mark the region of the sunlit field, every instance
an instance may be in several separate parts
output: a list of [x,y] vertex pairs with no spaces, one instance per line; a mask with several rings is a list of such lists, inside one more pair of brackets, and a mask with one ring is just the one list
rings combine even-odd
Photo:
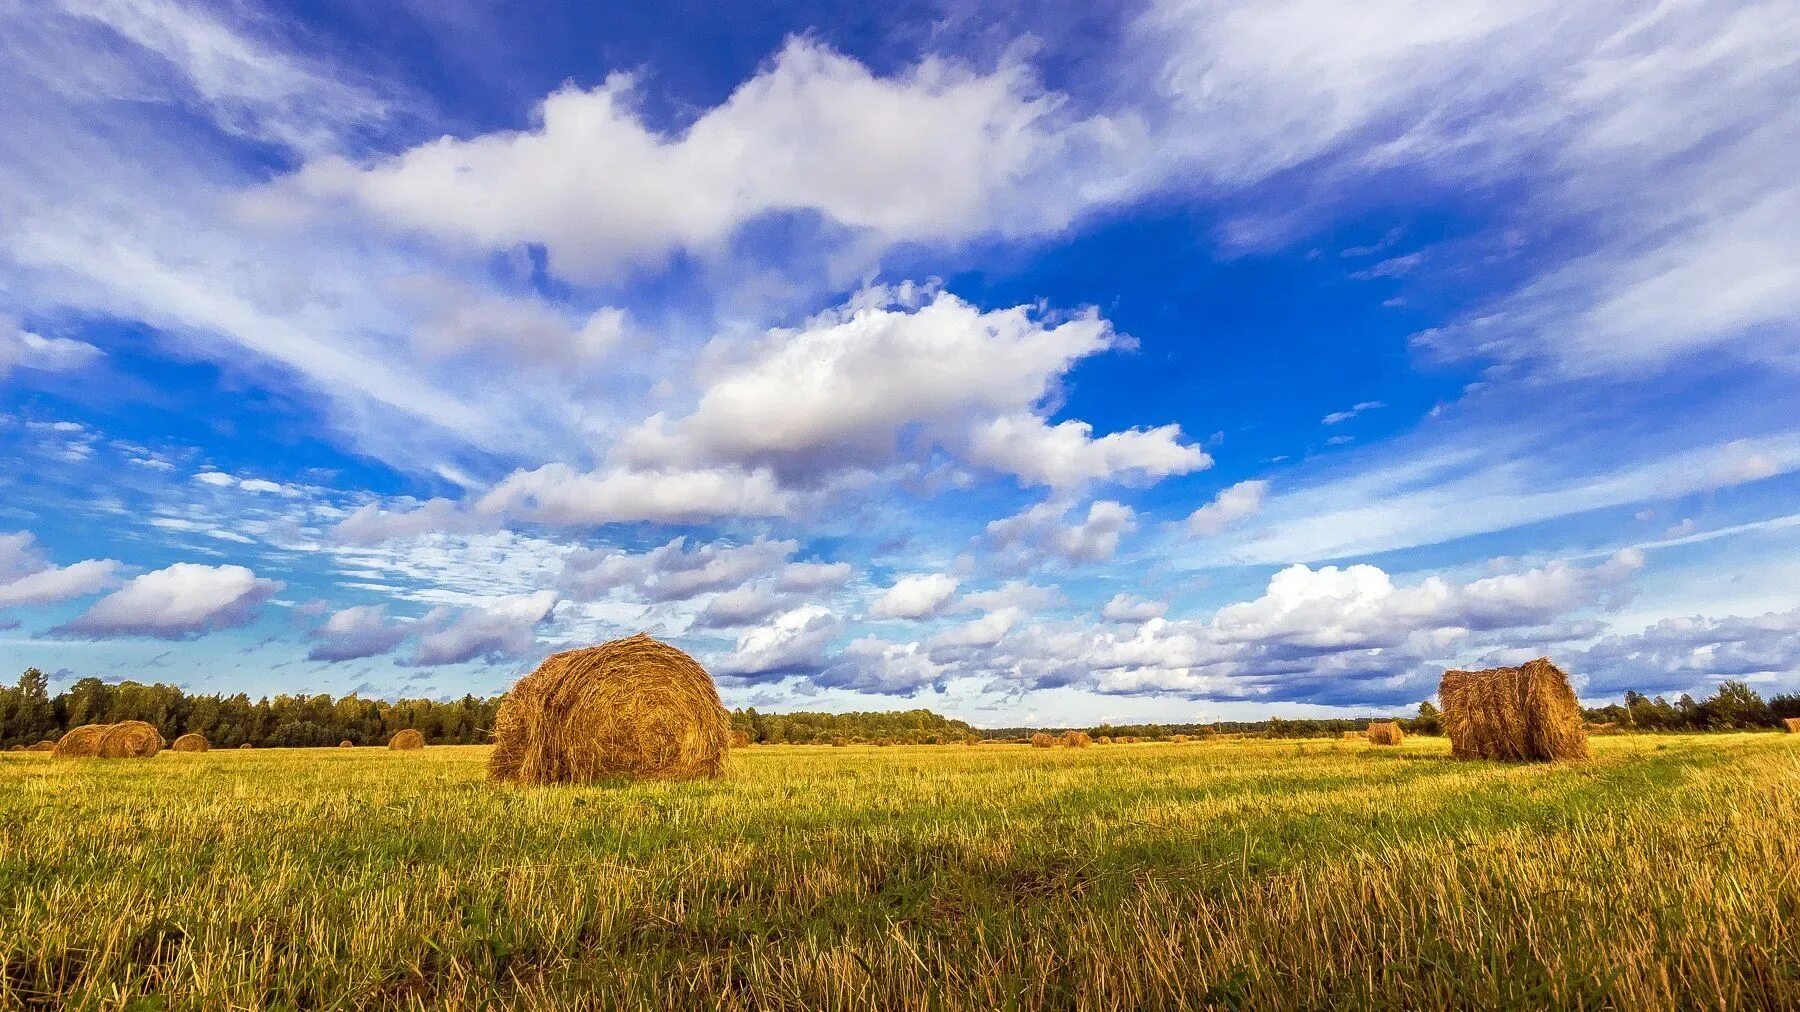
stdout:
[[1414,738],[1387,750],[1352,741],[1250,741],[1038,749],[1011,745],[873,748],[762,746],[736,751],[721,781],[539,789],[495,788],[482,777],[486,748],[227,750],[121,762],[0,754],[0,1007],[153,1008],[849,1008],[1798,1007],[1800,996],[1800,735],[1596,738],[1593,761],[1544,767],[1450,762],[1444,741]]

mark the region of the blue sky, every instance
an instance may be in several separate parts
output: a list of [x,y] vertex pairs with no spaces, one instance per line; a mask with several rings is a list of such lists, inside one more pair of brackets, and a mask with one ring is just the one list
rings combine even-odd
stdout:
[[683,645],[713,669],[730,704],[782,709],[930,707],[989,725],[1392,711],[1429,698],[1443,669],[1554,656],[1591,700],[1748,680],[1765,693],[1800,690],[1800,181],[1800,21],[1778,4],[1321,2],[973,5],[548,6],[528,19],[498,4],[189,5],[151,0],[65,0],[0,16],[0,219],[0,659],[57,673],[168,680],[200,690],[450,696],[499,691],[551,650],[646,631]]

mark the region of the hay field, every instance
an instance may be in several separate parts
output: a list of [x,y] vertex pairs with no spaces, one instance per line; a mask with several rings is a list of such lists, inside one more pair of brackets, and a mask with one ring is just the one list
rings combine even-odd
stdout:
[[1450,761],[1444,740],[1412,738],[1392,749],[1351,741],[1252,741],[1088,747],[758,747],[736,752],[722,781],[517,789],[485,781],[486,747],[216,751],[125,762],[0,754],[0,1008],[337,1009],[366,1008],[847,1008],[1798,1007],[1800,992],[1800,738],[1775,734],[1601,738],[1590,762],[1542,767]]

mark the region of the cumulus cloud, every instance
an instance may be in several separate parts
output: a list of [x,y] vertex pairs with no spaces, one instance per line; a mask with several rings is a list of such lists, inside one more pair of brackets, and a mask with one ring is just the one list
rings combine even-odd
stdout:
[[0,315],[0,379],[4,379],[17,368],[47,372],[73,372],[86,368],[104,356],[100,349],[88,343],[66,338],[48,338],[19,327],[16,320]]
[[828,646],[841,630],[841,623],[828,609],[818,605],[806,605],[778,615],[768,624],[749,631],[739,638],[732,652],[715,662],[712,668],[721,675],[750,679],[762,679],[815,672],[825,665]]
[[959,583],[957,579],[945,573],[907,575],[898,580],[881,595],[870,608],[870,616],[876,618],[915,620],[930,617],[939,613],[948,605]]
[[313,643],[307,653],[308,660],[334,662],[364,658],[388,653],[397,647],[410,633],[409,623],[392,621],[385,605],[363,605],[338,610],[308,634]]
[[940,680],[946,670],[931,660],[923,646],[917,643],[892,643],[870,636],[859,638],[848,644],[814,680],[824,686],[878,694],[909,695]]
[[51,565],[36,547],[34,536],[27,531],[0,535],[0,608],[61,602],[101,591],[116,584],[120,564],[113,560],[85,560],[63,567]]
[[1091,503],[1085,517],[1071,524],[1065,522],[1070,505],[1054,500],[1036,505],[1017,515],[990,522],[986,528],[987,536],[998,550],[1019,552],[1034,561],[1047,555],[1072,563],[1088,563],[1104,561],[1114,556],[1122,535],[1136,529],[1136,515],[1131,508],[1115,501],[1098,500]]
[[1109,480],[1128,485],[1150,485],[1166,477],[1194,472],[1210,466],[1213,458],[1198,447],[1180,442],[1180,426],[1166,425],[1150,429],[1133,429],[1093,438],[1091,424],[1075,419],[1052,426],[1036,415],[1009,415],[996,418],[974,431],[967,454],[971,462],[1017,476],[1023,484],[1067,488],[1089,481]]
[[1136,624],[1163,617],[1169,609],[1166,602],[1143,599],[1123,593],[1117,593],[1102,607],[1102,617],[1108,621],[1126,624]]
[[687,538],[680,537],[642,554],[619,550],[580,551],[567,558],[560,585],[576,600],[596,599],[623,587],[650,601],[682,601],[704,593],[731,589],[777,571],[798,548],[797,542],[758,539],[739,546],[721,543],[690,545]]
[[1573,660],[1572,671],[1586,676],[1582,692],[1590,697],[1630,689],[1651,693],[1702,687],[1718,680],[1800,675],[1800,609],[1748,617],[1711,618],[1699,616],[1665,619],[1637,633],[1609,635],[1600,639]]
[[1053,167],[1076,148],[1102,154],[1118,128],[1103,121],[1069,122],[1057,98],[1042,91],[1022,64],[1009,59],[988,75],[930,57],[903,74],[885,78],[811,40],[793,39],[756,75],[678,134],[657,132],[638,114],[635,78],[616,73],[591,90],[568,86],[544,100],[532,129],[433,141],[396,156],[360,166],[338,157],[316,158],[280,189],[309,198],[342,199],[395,225],[491,250],[541,243],[557,272],[587,279],[610,277],[627,264],[658,264],[677,251],[715,252],[744,225],[767,214],[806,211],[877,242],[959,239],[995,230],[1054,228],[1069,215],[1041,194],[1025,208],[1034,178],[1056,179]]
[[61,635],[89,638],[141,636],[169,639],[186,639],[214,631],[246,625],[254,619],[261,606],[284,588],[283,582],[259,577],[250,569],[235,565],[210,566],[190,563],[179,563],[132,578],[120,589],[94,603],[84,613],[54,630]]
[[422,628],[411,664],[421,666],[458,664],[477,659],[495,662],[518,658],[530,652],[536,644],[537,628],[552,617],[557,600],[555,592],[545,591],[503,599],[487,606],[457,610],[446,607],[435,608],[420,620]]
[[1211,502],[1190,514],[1186,521],[1189,530],[1197,535],[1210,536],[1220,534],[1233,523],[1256,514],[1260,509],[1270,483],[1262,480],[1247,480],[1233,485],[1219,492]]
[[369,546],[436,533],[466,532],[478,529],[483,525],[479,518],[473,517],[451,500],[443,498],[433,498],[410,510],[388,510],[373,502],[361,506],[333,527],[332,534],[339,543],[357,546]]
[[628,469],[581,472],[565,464],[558,463],[513,473],[477,502],[477,512],[544,523],[588,525],[636,522],[696,522],[722,517],[780,517],[792,512],[796,500],[793,494],[779,487],[772,473],[765,469],[747,470],[736,467]]

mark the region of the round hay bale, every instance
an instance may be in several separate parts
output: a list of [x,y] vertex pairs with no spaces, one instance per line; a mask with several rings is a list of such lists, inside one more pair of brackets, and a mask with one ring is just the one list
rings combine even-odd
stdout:
[[1065,747],[1078,748],[1084,748],[1092,745],[1092,738],[1085,732],[1074,730],[1069,730],[1062,737],[1061,742]]
[[54,750],[57,742],[47,739],[26,747],[26,751],[31,752],[50,752]]
[[1110,736],[1102,735],[1095,738],[1095,743],[1101,745],[1111,745],[1115,740]]
[[390,741],[388,747],[392,750],[414,750],[426,747],[426,743],[421,733],[415,729],[407,728],[396,733]]
[[14,744],[6,750],[10,752],[21,752],[25,751],[25,746],[21,744]]
[[845,747],[848,745],[848,741],[842,736],[833,736],[830,742],[832,747]]
[[1519,761],[1549,761],[1588,758],[1589,750],[1580,705],[1564,673],[1544,657],[1518,667],[1446,672],[1440,684],[1443,728],[1451,740],[1453,757]]
[[1353,730],[1346,730],[1341,733],[1342,740],[1359,740],[1365,738],[1365,733]]
[[179,736],[169,746],[171,750],[182,752],[204,752],[210,750],[210,744],[205,737],[197,733],[190,732]]
[[1800,734],[1800,717],[1783,718],[1783,727],[1787,733],[1791,733]]
[[240,750],[245,749],[249,749],[253,748],[252,743],[246,742],[239,745],[238,747]]
[[166,747],[166,742],[156,728],[146,722],[131,720],[109,726],[96,745],[96,756],[103,758],[151,758]]
[[1378,721],[1370,724],[1366,733],[1367,740],[1372,744],[1383,746],[1398,746],[1404,741],[1404,730],[1394,721]]
[[729,750],[729,719],[709,674],[688,654],[643,634],[592,647],[554,654],[516,684],[503,700],[496,721],[495,748],[487,766],[492,779],[526,784],[583,783],[616,776],[675,779],[719,776]]
[[74,728],[65,733],[57,742],[53,749],[53,755],[60,757],[96,757],[99,742],[111,725],[103,724],[92,724]]
[[1030,737],[1029,742],[1033,747],[1044,748],[1051,748],[1059,743],[1059,739],[1045,732],[1035,732]]
[[891,738],[883,737],[875,740],[873,744],[879,747],[891,747],[895,745],[895,740]]
[[730,732],[730,747],[734,748],[747,747],[752,743],[750,733],[740,730],[734,730]]

